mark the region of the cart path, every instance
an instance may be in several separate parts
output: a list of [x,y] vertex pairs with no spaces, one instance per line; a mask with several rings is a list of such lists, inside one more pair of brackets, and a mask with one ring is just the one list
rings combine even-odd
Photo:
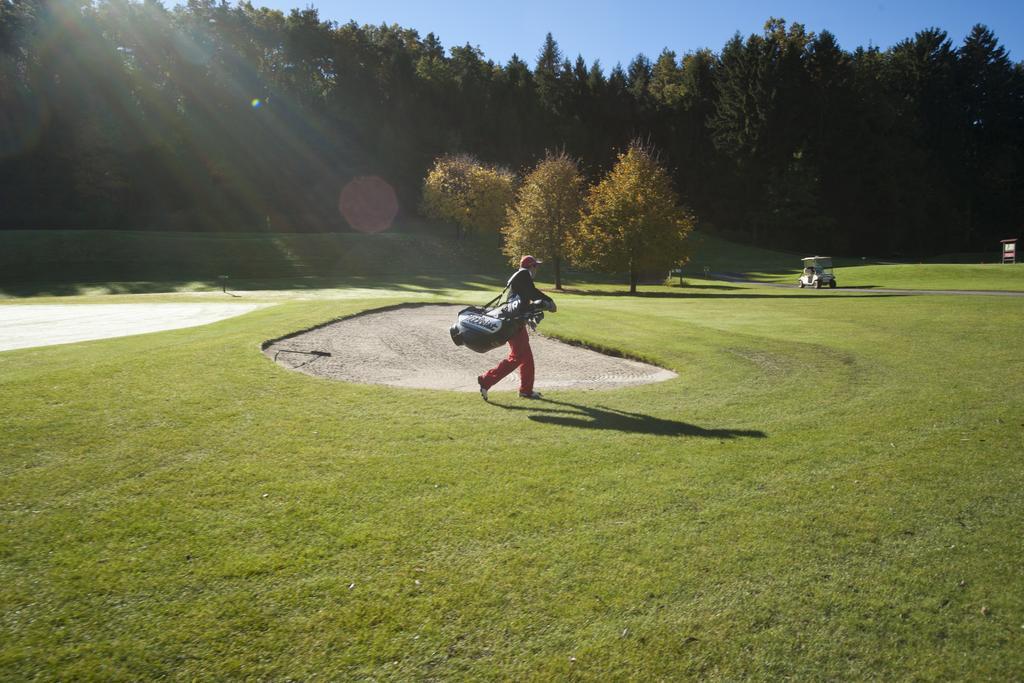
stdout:
[[[822,288],[822,290],[861,293],[879,293],[913,295],[965,295],[1022,297],[1024,292],[1003,290],[916,290],[912,289],[838,287],[834,288]],[[730,273],[708,273],[713,279],[731,282],[786,289],[800,289],[795,285],[772,282],[764,282],[747,279],[740,274]],[[804,288],[811,292],[815,288]]]
[[233,303],[149,303],[145,304],[26,304],[0,305],[0,351],[72,343],[171,330],[204,325],[247,313],[269,304]]
[[[497,364],[509,353],[506,345],[482,354],[454,345],[448,331],[464,305],[409,305],[363,313],[265,344],[264,354],[284,367],[318,377],[368,384],[380,384],[398,387],[441,389],[466,392],[478,392],[476,377]],[[612,389],[663,381],[677,377],[676,373],[653,365],[607,355],[531,333],[531,343],[536,365],[536,390],[565,389],[589,390]],[[513,372],[490,391],[512,391],[518,389],[518,373]]]

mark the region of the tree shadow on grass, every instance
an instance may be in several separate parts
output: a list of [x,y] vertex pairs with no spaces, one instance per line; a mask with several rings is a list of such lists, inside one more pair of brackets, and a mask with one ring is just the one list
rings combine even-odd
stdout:
[[[671,297],[682,296],[688,293],[696,293],[695,290],[725,290],[732,291],[741,290],[745,287],[740,285],[691,283],[681,286],[674,284],[666,285],[659,283],[648,283],[638,285],[638,287],[648,287],[652,286],[663,287],[669,287],[680,290],[676,292],[653,292],[640,290],[632,296],[644,297],[671,296]],[[604,296],[630,296],[629,290],[598,290],[584,286],[565,286],[562,292],[574,294]]]
[[[690,291],[686,292],[642,291],[632,294],[627,290],[604,291],[600,290],[571,290],[571,293],[599,297],[627,297],[635,299],[713,299],[717,298],[740,299],[786,299],[810,301],[815,294],[810,290],[799,291],[796,287],[793,292],[784,294],[744,293],[726,293]],[[831,290],[821,290],[816,296],[835,298],[856,298],[860,299],[902,296],[900,294],[884,293],[868,293],[860,294],[852,292],[844,294]],[[742,288],[722,287],[719,289],[744,289]]]
[[[540,414],[532,414],[527,417],[534,422],[559,426],[589,429],[603,429],[623,432],[667,436],[683,436],[722,439],[745,438],[766,438],[766,433],[760,430],[708,429],[684,422],[665,419],[643,414],[548,399],[540,399],[525,405],[505,405],[497,403],[491,404],[507,410],[522,410]],[[546,404],[565,407],[559,408],[542,407]]]
[[698,283],[694,282],[689,282],[686,284],[681,286],[673,284],[668,286],[677,287],[682,290],[738,290],[743,288],[741,286],[724,284],[706,284],[702,282]]

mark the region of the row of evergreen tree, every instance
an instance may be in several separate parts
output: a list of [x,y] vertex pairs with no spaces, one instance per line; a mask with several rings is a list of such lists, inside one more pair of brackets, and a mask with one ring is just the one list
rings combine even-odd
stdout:
[[363,26],[323,21],[313,9],[282,12],[209,0],[192,0],[170,11],[157,0],[0,0],[0,228],[92,227],[245,230],[345,230],[338,208],[339,190],[353,177],[376,174],[394,184],[405,211],[415,211],[424,172],[440,154],[465,152],[515,170],[530,167],[550,149],[576,156],[592,178],[609,169],[619,151],[639,137],[660,151],[680,194],[705,229],[764,245],[852,254],[915,254],[992,249],[993,241],[1016,234],[1024,217],[1024,63],[1013,63],[993,33],[979,24],[956,46],[942,29],[926,29],[886,50],[870,47],[847,51],[826,31],[814,35],[798,24],[770,18],[761,34],[733,37],[718,53],[702,50],[679,55],[667,49],[653,60],[639,54],[627,67],[567,59],[549,34],[532,65],[517,57],[498,65],[470,45],[445,49],[436,36],[397,26]]

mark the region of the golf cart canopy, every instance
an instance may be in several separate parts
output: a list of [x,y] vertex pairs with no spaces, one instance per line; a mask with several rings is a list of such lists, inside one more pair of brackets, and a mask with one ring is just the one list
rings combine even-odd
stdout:
[[805,268],[810,267],[823,270],[827,270],[833,268],[831,257],[823,256],[816,256],[812,257],[807,257],[802,259]]

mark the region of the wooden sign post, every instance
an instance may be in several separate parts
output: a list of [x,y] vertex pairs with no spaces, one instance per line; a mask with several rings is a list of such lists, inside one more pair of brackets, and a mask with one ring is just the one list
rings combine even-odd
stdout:
[[1002,248],[1002,263],[1015,263],[1015,249],[1017,240],[1015,237],[1014,239],[1001,240]]

